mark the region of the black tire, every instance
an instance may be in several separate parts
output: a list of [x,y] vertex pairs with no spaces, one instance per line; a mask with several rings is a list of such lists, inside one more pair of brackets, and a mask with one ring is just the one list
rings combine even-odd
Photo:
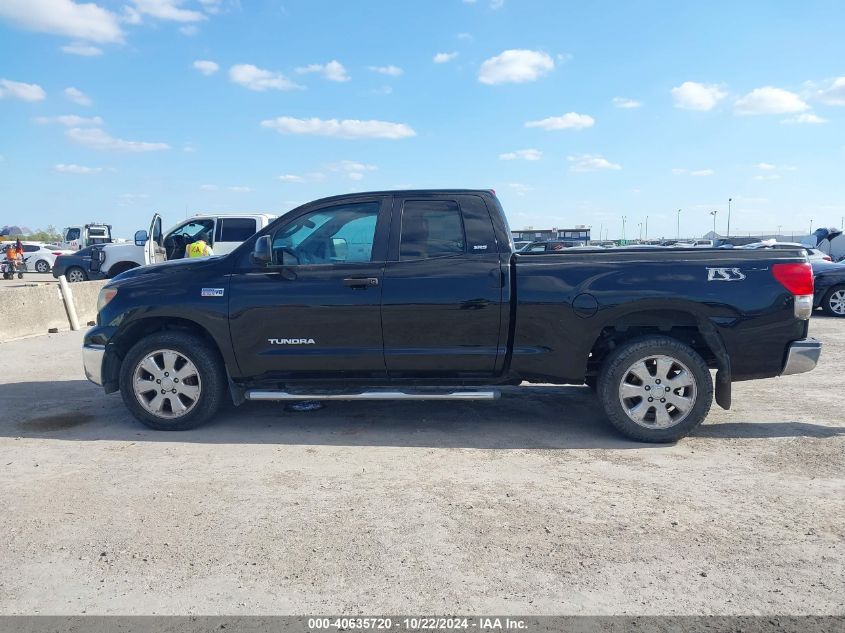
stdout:
[[838,300],[845,292],[845,285],[839,285],[831,288],[825,293],[821,303],[822,310],[828,315],[834,317],[845,318],[845,312],[839,311],[838,313],[831,303],[835,294]]
[[86,281],[88,280],[88,276],[84,269],[78,266],[72,266],[66,270],[65,275],[68,282],[72,283]]
[[47,261],[43,260],[38,260],[34,266],[35,271],[39,273],[46,273],[50,271],[50,266]]
[[[597,394],[610,423],[625,436],[639,441],[660,443],[673,442],[684,437],[703,422],[709,412],[713,398],[713,381],[707,365],[698,353],[685,344],[673,338],[662,336],[636,338],[615,349],[605,360],[600,374]],[[638,378],[628,371],[638,362],[665,356],[674,363],[670,372],[679,371],[683,365],[689,372],[687,380],[691,379],[692,387],[682,387],[679,394],[658,377],[655,360],[648,360],[647,371],[655,370],[653,381],[658,384],[649,386],[642,382],[644,390],[648,386],[655,398],[654,403],[646,402],[644,398],[633,397],[624,401],[630,407],[623,405],[621,392],[623,379],[627,383]],[[660,405],[675,397],[688,399],[693,392],[694,396],[685,415],[670,402]],[[657,418],[660,406],[670,419],[670,426],[660,428]],[[646,411],[646,418],[637,423],[628,413],[629,409],[636,413]],[[671,395],[664,393],[663,389],[673,390]],[[672,420],[672,416],[677,416],[677,423]],[[678,372],[673,378],[681,377]],[[664,397],[661,401],[657,394]],[[641,410],[638,405],[645,405]]]
[[[226,399],[227,383],[223,363],[218,352],[202,339],[192,334],[171,331],[152,334],[138,341],[128,352],[122,362],[119,379],[120,391],[125,405],[138,420],[150,428],[163,431],[179,431],[195,428],[210,419],[218,410]],[[144,358],[158,350],[171,350],[193,363],[198,373],[200,389],[196,402],[185,414],[179,417],[160,417],[147,410],[141,403],[133,387],[134,375],[139,364]]]

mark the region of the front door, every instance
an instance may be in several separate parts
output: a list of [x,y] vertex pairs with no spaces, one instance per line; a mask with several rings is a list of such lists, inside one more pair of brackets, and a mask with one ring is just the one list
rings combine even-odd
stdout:
[[232,277],[230,287],[230,325],[232,340],[242,374],[257,377],[285,379],[317,379],[346,378],[383,379],[385,375],[381,329],[380,307],[389,215],[389,197],[367,197],[333,206],[312,207],[261,232],[271,237],[273,260],[268,267],[253,264],[247,252]]
[[500,342],[500,313],[502,302],[502,271],[493,226],[485,204],[478,195],[432,196],[396,199],[390,245],[398,244],[397,252],[391,253],[385,269],[382,309],[386,367],[391,377],[400,378],[426,377],[447,379],[485,377],[494,373]]
[[161,218],[158,214],[154,214],[149,229],[147,242],[144,247],[144,260],[146,264],[152,264],[165,261],[166,258],[163,239],[162,224]]

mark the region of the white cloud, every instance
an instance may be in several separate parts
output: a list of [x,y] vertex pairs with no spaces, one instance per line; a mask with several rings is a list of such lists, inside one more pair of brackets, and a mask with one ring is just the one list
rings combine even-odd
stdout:
[[499,154],[499,160],[515,160],[519,159],[531,161],[536,161],[542,159],[542,151],[535,149],[523,149]]
[[804,113],[793,117],[791,117],[781,120],[781,123],[788,124],[820,124],[827,123],[828,120],[811,113]]
[[45,92],[38,84],[31,84],[4,79],[0,79],[0,99],[9,98],[30,102],[41,101],[47,96]]
[[696,177],[705,177],[713,175],[715,173],[713,169],[705,169],[691,170],[683,168],[672,168],[672,173],[676,175],[686,175]]
[[197,148],[193,143],[189,142],[188,142],[183,145],[182,150],[185,153],[192,153],[196,152]]
[[829,105],[841,106],[845,106],[845,77],[839,77],[830,81],[829,85],[816,91],[816,97],[822,102]]
[[490,0],[490,8],[494,10],[498,10],[504,6],[505,0]]
[[766,171],[773,170],[777,168],[775,165],[767,163],[762,162],[755,165],[759,168],[758,169]]
[[197,70],[204,75],[209,76],[219,71],[219,66],[216,62],[209,60],[198,60],[193,62],[192,67]]
[[531,186],[525,184],[519,183],[508,183],[507,185],[509,189],[513,190],[514,193],[519,196],[524,196],[525,194],[533,189]]
[[629,98],[621,97],[614,97],[612,100],[613,105],[618,108],[627,109],[632,109],[641,107],[641,102]]
[[782,89],[769,86],[755,89],[735,102],[735,114],[745,115],[784,114],[802,112],[809,109],[809,105],[801,99],[798,94]]
[[511,49],[504,51],[500,54],[484,61],[479,70],[478,80],[482,83],[492,85],[506,83],[521,83],[534,81],[555,68],[555,61],[545,52],[522,49]]
[[403,69],[394,65],[388,65],[386,66],[369,66],[368,69],[373,72],[390,76],[400,76],[404,73]]
[[754,180],[759,181],[769,181],[781,179],[781,175],[777,174],[761,174],[753,177]]
[[104,53],[102,49],[89,43],[78,41],[61,47],[61,50],[66,53],[81,56],[98,56]]
[[448,53],[442,52],[438,52],[433,58],[434,63],[443,64],[441,63],[446,63],[454,59],[458,56],[458,52],[452,52]]
[[304,181],[303,177],[298,175],[290,174],[285,174],[277,177],[277,179],[283,182],[290,183],[299,183]]
[[199,32],[199,28],[194,24],[189,24],[179,28],[179,31],[184,35],[191,37],[196,36]]
[[141,14],[145,14],[161,20],[190,23],[200,21],[207,19],[203,13],[197,11],[180,8],[181,0],[133,0],[134,7],[137,12]]
[[302,87],[288,79],[280,73],[258,68],[251,64],[239,64],[231,67],[229,71],[230,80],[235,83],[254,91],[262,92],[268,90],[290,90],[299,89]]
[[704,84],[696,82],[688,81],[676,87],[671,90],[674,100],[675,107],[682,109],[701,111],[708,111],[714,108],[727,94],[719,85],[711,84]]
[[300,74],[318,73],[328,80],[338,82],[343,82],[351,80],[344,66],[335,59],[325,64],[312,64],[302,67],[297,68],[296,72]]
[[156,142],[130,141],[113,137],[100,128],[83,128],[75,127],[67,130],[66,135],[68,139],[78,144],[92,149],[104,151],[118,151],[138,153],[166,150],[170,148],[169,144]]
[[577,129],[589,128],[595,124],[595,120],[592,116],[573,112],[569,112],[561,116],[550,117],[540,120],[526,122],[524,127],[531,128],[540,128],[546,130]]
[[103,168],[99,167],[89,167],[73,164],[56,164],[54,167],[55,171],[62,173],[81,174],[94,174],[103,172]]
[[211,184],[204,184],[200,186],[200,189],[204,191],[216,191],[219,189],[217,185]]
[[70,127],[84,127],[99,126],[103,125],[103,121],[101,117],[83,117],[76,115],[62,115],[54,117],[35,117],[35,122],[39,124],[47,124],[54,123]]
[[378,169],[376,166],[348,160],[344,160],[337,164],[330,166],[330,170],[343,172],[349,179],[357,181],[363,179],[365,173],[375,171]]
[[279,117],[274,119],[265,120],[261,122],[261,126],[286,134],[302,134],[353,139],[372,138],[397,139],[415,136],[416,132],[408,124],[374,120],[366,120],[344,119],[346,120],[312,118],[302,119],[291,117]]
[[24,29],[37,32],[68,36],[78,40],[102,43],[123,41],[123,34],[117,15],[91,2],[79,3],[69,0],[3,0],[0,4],[0,18]]
[[567,160],[571,162],[571,171],[582,172],[604,170],[617,170],[622,169],[621,164],[613,163],[604,158],[600,155],[586,154],[567,156]]
[[67,87],[64,91],[66,98],[79,105],[86,106],[90,106],[93,102],[90,97],[80,90],[74,87]]
[[457,34],[457,39],[468,41],[473,39],[473,35],[471,33],[465,32],[461,32]]
[[246,193],[251,192],[254,190],[250,187],[246,186],[232,186],[228,187],[228,189],[233,192],[240,193]]

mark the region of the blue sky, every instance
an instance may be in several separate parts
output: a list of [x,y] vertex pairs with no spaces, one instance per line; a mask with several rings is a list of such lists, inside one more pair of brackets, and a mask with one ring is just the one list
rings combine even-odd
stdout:
[[619,238],[626,215],[628,237],[636,237],[647,215],[649,237],[674,237],[679,207],[683,235],[700,235],[712,228],[711,210],[718,210],[717,229],[725,231],[728,197],[733,197],[732,230],[741,232],[839,225],[845,212],[845,2],[574,2],[530,0],[331,1],[179,0],[0,0],[0,223],[58,227],[95,219],[112,222],[121,236],[130,236],[156,210],[171,225],[189,213],[217,210],[283,212],[309,199],[356,190],[439,187],[496,188],[513,228],[587,225]]

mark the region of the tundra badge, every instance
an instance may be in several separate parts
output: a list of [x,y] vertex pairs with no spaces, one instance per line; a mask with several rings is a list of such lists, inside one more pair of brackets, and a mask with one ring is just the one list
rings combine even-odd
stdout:
[[202,288],[201,293],[201,297],[220,297],[224,296],[224,288]]

